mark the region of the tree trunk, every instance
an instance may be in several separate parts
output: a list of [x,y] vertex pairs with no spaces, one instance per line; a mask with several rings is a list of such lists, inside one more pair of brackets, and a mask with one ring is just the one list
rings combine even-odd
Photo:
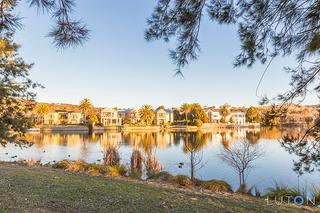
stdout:
[[192,151],[191,154],[191,176],[190,174],[192,182],[194,183],[194,155]]
[[92,124],[88,124],[89,132],[89,134],[92,134],[93,133],[94,125],[95,125],[93,122]]
[[241,172],[240,175],[240,185],[244,185],[245,183],[244,172]]
[[185,116],[186,124],[187,126],[188,124],[187,112],[185,112]]

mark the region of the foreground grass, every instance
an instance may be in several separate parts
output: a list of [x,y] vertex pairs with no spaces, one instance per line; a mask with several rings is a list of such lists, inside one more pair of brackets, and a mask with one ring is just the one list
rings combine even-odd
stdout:
[[127,180],[70,173],[45,167],[29,167],[11,164],[0,163],[0,212],[303,212],[308,210],[295,208],[294,206],[286,206],[266,205],[265,200],[232,194],[215,194],[211,195],[198,193],[150,184],[146,184],[136,181]]

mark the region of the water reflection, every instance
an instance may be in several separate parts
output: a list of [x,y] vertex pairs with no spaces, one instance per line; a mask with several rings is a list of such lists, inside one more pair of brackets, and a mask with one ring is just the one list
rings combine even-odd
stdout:
[[198,132],[194,133],[185,134],[183,150],[183,152],[188,153],[190,158],[190,177],[192,181],[194,181],[197,170],[198,170],[203,167],[203,157],[202,152],[200,156],[199,153],[201,151],[208,140],[208,133],[204,133],[201,131],[196,131]]
[[[268,157],[257,162],[257,168],[250,177],[248,182],[270,186],[276,178],[282,180],[296,184],[296,175],[292,170],[292,161],[295,160],[295,156],[291,156],[281,145],[278,140],[287,134],[298,135],[303,133],[303,129],[269,129],[253,130],[245,129],[229,130],[217,129],[217,130],[198,132],[127,132],[123,133],[119,132],[109,132],[89,134],[67,134],[63,133],[41,134],[31,134],[27,136],[29,140],[34,141],[34,145],[27,149],[22,149],[9,145],[0,149],[0,160],[11,161],[11,156],[18,155],[17,159],[31,159],[40,160],[45,163],[64,159],[78,160],[79,159],[89,162],[104,163],[108,165],[116,165],[120,163],[127,164],[132,169],[131,174],[135,176],[143,176],[164,169],[174,174],[182,174],[199,178],[208,179],[217,178],[226,180],[234,186],[238,186],[238,179],[232,170],[223,165],[218,156],[224,150],[231,150],[236,143],[246,140],[253,145],[262,144],[265,151],[268,152]],[[308,181],[314,179],[317,174],[306,176]]]

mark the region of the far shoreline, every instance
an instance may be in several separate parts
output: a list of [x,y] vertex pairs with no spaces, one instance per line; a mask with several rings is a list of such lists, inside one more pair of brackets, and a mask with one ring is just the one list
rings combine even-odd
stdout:
[[[97,126],[93,127],[93,133],[97,133],[107,131],[123,131],[121,132],[149,131],[153,132],[168,131],[174,132],[181,131],[192,132],[201,130],[222,129],[260,129],[260,124],[256,123],[249,123],[244,125],[224,124],[217,124],[206,123],[202,127],[182,125],[160,126],[155,125],[149,126],[142,126],[136,125],[128,126],[124,125],[120,126],[103,126],[105,127]],[[53,125],[51,126],[47,125],[41,128],[33,127],[27,130],[26,133],[41,133],[62,132],[82,132],[89,133],[90,131],[88,126],[80,125]]]

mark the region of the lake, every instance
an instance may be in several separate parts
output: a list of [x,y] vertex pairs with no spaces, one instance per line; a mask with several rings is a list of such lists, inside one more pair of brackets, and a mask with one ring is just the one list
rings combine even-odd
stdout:
[[[74,160],[83,160],[87,162],[92,162],[103,163],[104,157],[107,147],[117,147],[121,162],[129,166],[131,161],[131,156],[134,150],[139,150],[142,155],[145,159],[151,157],[160,163],[163,170],[167,171],[173,174],[179,174],[190,175],[190,155],[185,148],[185,142],[186,138],[191,138],[188,140],[196,140],[201,137],[201,146],[197,147],[197,156],[201,161],[196,172],[196,177],[202,179],[221,179],[227,181],[235,190],[239,185],[238,176],[236,172],[220,159],[219,154],[232,147],[232,146],[245,140],[252,144],[265,152],[264,156],[254,162],[254,168],[250,170],[247,180],[248,186],[256,185],[262,193],[276,182],[296,187],[301,186],[311,187],[314,185],[320,185],[320,173],[317,171],[299,176],[292,170],[293,166],[293,161],[299,158],[294,154],[289,154],[281,145],[279,141],[284,135],[295,135],[302,134],[303,129],[271,129],[251,130],[247,129],[227,130],[213,130],[209,131],[192,133],[180,132],[159,132],[155,133],[151,132],[112,132],[96,133],[91,135],[80,133],[51,133],[31,134],[27,135],[28,139],[34,142],[34,145],[28,148],[21,148],[10,144],[0,149],[0,161],[26,160],[30,159],[39,160],[43,163],[51,162],[65,159]],[[16,158],[11,158],[16,155]]]

